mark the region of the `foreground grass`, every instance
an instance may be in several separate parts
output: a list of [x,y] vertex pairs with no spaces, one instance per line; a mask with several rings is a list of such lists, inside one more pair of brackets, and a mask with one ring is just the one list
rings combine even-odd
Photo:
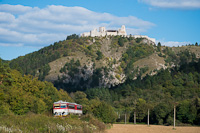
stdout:
[[46,133],[47,132],[56,133],[75,132],[82,132],[86,133],[95,132],[102,132],[106,129],[106,125],[102,122],[99,121],[90,115],[83,116],[80,118],[76,117],[78,116],[73,116],[65,118],[58,118],[46,116],[47,115],[35,114],[29,113],[29,114],[21,116],[13,115],[0,116],[0,132],[4,133],[8,132],[12,132],[17,133],[24,132],[35,133],[42,132]]

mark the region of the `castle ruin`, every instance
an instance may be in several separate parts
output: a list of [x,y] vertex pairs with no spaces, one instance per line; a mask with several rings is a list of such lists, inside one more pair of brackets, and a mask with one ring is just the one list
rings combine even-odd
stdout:
[[119,35],[123,36],[127,36],[126,30],[124,25],[122,25],[121,29],[115,30],[106,30],[106,28],[104,27],[99,27],[99,31],[95,28],[96,29],[89,31],[91,32],[85,32],[81,34],[82,37],[86,37],[89,36],[93,37],[98,36],[109,36],[107,35],[115,36]]
[[153,42],[154,43],[155,43],[155,39],[153,38],[147,37],[149,36],[139,35],[131,35],[127,36],[125,25],[123,25],[122,24],[121,29],[115,30],[106,30],[106,28],[104,27],[99,27],[99,31],[95,28],[96,29],[89,31],[91,32],[85,32],[80,35],[81,37],[85,37],[92,36],[90,37],[103,36],[101,37],[108,36],[118,36],[116,35],[127,37],[131,37],[129,36],[136,38],[145,38]]

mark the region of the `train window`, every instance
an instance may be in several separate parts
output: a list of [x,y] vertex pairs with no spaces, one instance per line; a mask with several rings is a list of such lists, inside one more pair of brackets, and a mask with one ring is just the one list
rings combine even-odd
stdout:
[[61,108],[66,108],[66,104],[61,104]]
[[75,105],[73,105],[69,104],[68,107],[70,109],[74,109],[75,107]]
[[54,104],[54,108],[60,108],[60,105],[58,104]]
[[83,108],[81,106],[77,106],[77,109],[81,110]]

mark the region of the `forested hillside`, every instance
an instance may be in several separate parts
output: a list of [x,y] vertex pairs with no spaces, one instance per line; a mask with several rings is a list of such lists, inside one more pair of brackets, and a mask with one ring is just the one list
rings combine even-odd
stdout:
[[80,37],[74,34],[67,37],[67,39],[63,41],[56,42],[52,45],[41,49],[40,50],[18,58],[11,61],[9,65],[12,69],[16,69],[23,74],[30,74],[42,81],[44,80],[51,81],[58,89],[60,88],[64,89],[68,91],[85,90],[86,88],[103,87],[111,87],[123,83],[128,79],[135,79],[139,76],[143,77],[147,74],[152,75],[156,74],[158,70],[163,69],[170,68],[176,66],[196,60],[199,56],[198,51],[200,51],[200,47],[196,46],[187,46],[174,48],[165,47],[160,44],[157,46],[152,42],[144,38],[123,37],[119,36],[97,37]]
[[17,70],[13,70],[9,68],[6,64],[3,64],[0,59],[0,92],[1,114],[7,114],[11,113],[18,114],[20,115],[25,114],[30,111],[34,113],[41,113],[49,111],[53,110],[52,109],[52,104],[54,101],[58,101],[60,99],[69,101],[73,101],[70,97],[65,91],[61,90],[58,91],[53,85],[52,83],[48,82],[42,82],[30,75],[26,75],[22,76]]
[[[57,99],[62,99],[60,92],[62,89],[70,94],[70,98],[65,91],[64,93],[68,98],[84,106],[84,113],[92,114],[104,122],[114,122],[117,116],[111,114],[118,113],[118,122],[124,121],[124,115],[126,114],[130,122],[133,121],[133,112],[137,112],[137,122],[146,122],[147,113],[147,109],[150,109],[150,123],[155,124],[162,124],[169,125],[173,124],[173,108],[176,104],[177,112],[177,123],[180,125],[190,124],[195,125],[200,125],[200,67],[199,54],[200,48],[197,43],[193,45],[177,47],[166,47],[159,43],[156,45],[144,38],[135,39],[118,36],[102,37],[88,37],[80,38],[76,35],[70,35],[66,40],[55,43],[38,51],[16,59],[11,61],[9,65],[14,69],[20,70],[22,74],[30,74],[34,76],[24,76],[21,83],[30,83],[24,87],[18,88],[26,88],[32,93],[36,91],[29,86],[36,86],[32,83],[35,79],[40,84],[46,84],[54,89],[53,85],[59,89]],[[16,76],[21,74],[15,70],[8,69],[13,72]],[[35,77],[39,77],[39,80],[47,80],[53,83],[38,81]],[[9,105],[12,107],[12,103],[5,102]],[[28,109],[32,112],[32,106]],[[43,99],[44,105],[47,102]],[[106,114],[101,112],[107,112]]]

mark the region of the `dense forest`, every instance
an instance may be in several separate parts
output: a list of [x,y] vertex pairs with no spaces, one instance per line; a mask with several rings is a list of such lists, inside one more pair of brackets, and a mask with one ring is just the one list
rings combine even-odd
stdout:
[[[96,97],[97,97],[101,100],[106,101],[112,105],[118,113],[124,114],[127,113],[129,117],[129,122],[133,121],[133,112],[136,111],[137,113],[137,118],[138,122],[146,122],[147,113],[147,109],[150,109],[150,123],[155,124],[160,124],[173,125],[173,108],[176,104],[177,112],[177,116],[178,124],[182,125],[185,124],[200,125],[200,65],[200,61],[196,62],[192,62],[188,64],[181,65],[180,68],[168,69],[164,70],[160,70],[157,75],[151,76],[147,76],[142,79],[139,77],[135,80],[128,80],[123,84],[109,89],[107,88],[99,88],[87,89],[85,92],[90,100]],[[123,117],[122,119],[118,119],[118,121],[123,121]]]

